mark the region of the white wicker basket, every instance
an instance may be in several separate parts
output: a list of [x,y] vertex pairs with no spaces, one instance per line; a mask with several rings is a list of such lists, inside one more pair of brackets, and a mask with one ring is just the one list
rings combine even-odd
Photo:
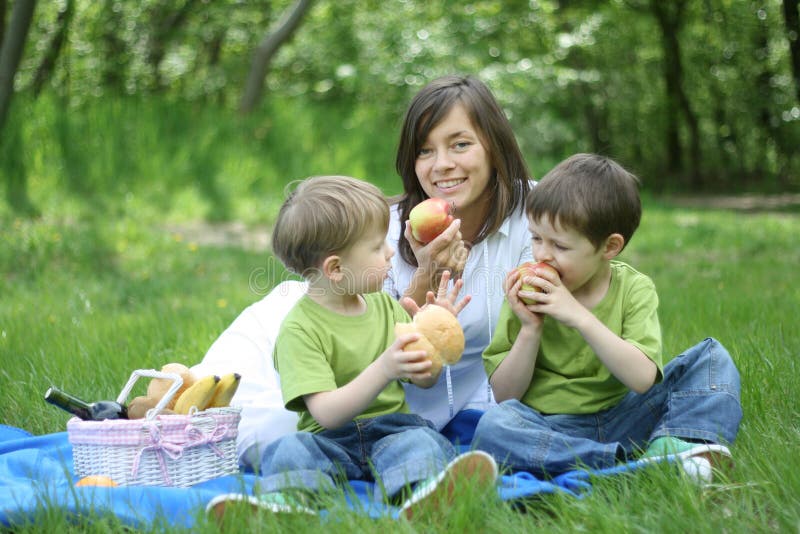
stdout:
[[124,403],[138,377],[163,378],[173,379],[173,384],[155,408],[149,411],[145,419],[125,420],[84,421],[78,418],[71,418],[67,424],[68,437],[72,446],[74,470],[79,477],[90,475],[106,475],[121,486],[136,485],[186,487],[215,478],[239,472],[236,445],[241,408],[236,407],[216,408],[184,415],[158,415],[183,383],[180,375],[152,370],[135,370],[116,402]]

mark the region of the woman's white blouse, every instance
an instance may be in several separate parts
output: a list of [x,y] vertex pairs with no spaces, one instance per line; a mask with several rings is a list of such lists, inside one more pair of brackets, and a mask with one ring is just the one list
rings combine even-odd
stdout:
[[[459,363],[443,370],[437,383],[431,389],[423,389],[410,384],[405,385],[407,400],[412,411],[433,422],[437,429],[444,427],[457,412],[464,409],[475,409],[484,410],[494,402],[482,362],[482,352],[488,345],[495,327],[500,308],[504,299],[503,282],[508,272],[523,262],[531,259],[531,241],[527,219],[523,210],[519,209],[506,219],[498,230],[482,242],[471,248],[462,277],[464,281],[461,297],[468,294],[473,298],[458,316],[466,337],[465,351]],[[397,252],[392,259],[392,270],[383,288],[396,298],[400,298],[408,287],[416,268],[407,264]],[[395,249],[402,238],[398,207],[394,205],[392,209],[387,240]]]

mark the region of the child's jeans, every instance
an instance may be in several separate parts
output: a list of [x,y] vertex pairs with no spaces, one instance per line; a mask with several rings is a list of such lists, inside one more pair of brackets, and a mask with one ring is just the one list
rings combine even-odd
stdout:
[[439,473],[455,455],[455,449],[449,441],[432,427],[430,423],[418,415],[397,413],[354,421],[334,430],[325,430],[319,433],[299,432],[285,436],[270,444],[262,454],[259,488],[261,492],[279,491],[289,488],[297,488],[315,491],[333,491],[335,487],[334,479],[382,481],[375,485],[375,500],[394,496],[405,487]]
[[510,400],[488,410],[477,424],[473,445],[493,455],[499,463],[516,470],[529,471],[538,475],[555,475],[577,467],[606,468],[628,459],[655,438],[668,435],[691,441],[732,443],[736,436],[742,415],[740,400],[740,376],[725,347],[710,337],[677,357],[665,366],[663,380],[643,394],[630,392],[615,406],[599,413],[579,415],[543,415],[516,400]]

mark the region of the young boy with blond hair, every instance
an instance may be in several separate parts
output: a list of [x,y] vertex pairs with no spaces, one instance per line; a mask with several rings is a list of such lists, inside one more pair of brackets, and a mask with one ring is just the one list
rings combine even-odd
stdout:
[[[741,418],[739,373],[723,345],[709,338],[663,366],[661,331],[657,312],[658,298],[652,279],[616,258],[631,239],[641,219],[638,179],[611,159],[593,154],[577,154],[560,163],[538,183],[526,201],[534,260],[549,264],[556,272],[540,268],[530,277],[511,271],[506,278],[506,299],[492,340],[482,356],[498,405],[488,410],[479,421],[474,438],[477,447],[512,469],[553,476],[577,467],[607,468],[640,454],[655,459],[671,453],[685,463],[706,464],[696,470],[707,474],[715,463],[731,456],[724,443],[733,443]],[[524,283],[541,291],[521,289]]]
[[[493,489],[498,469],[490,455],[476,450],[456,457],[454,446],[426,420],[408,411],[401,379],[422,387],[431,387],[437,380],[425,351],[403,349],[406,345],[419,339],[418,332],[395,336],[394,323],[412,321],[404,307],[382,290],[394,251],[386,241],[390,208],[380,189],[366,182],[345,176],[319,176],[300,182],[281,207],[273,233],[273,250],[288,269],[306,278],[308,290],[282,322],[273,355],[286,408],[299,412],[298,432],[270,444],[262,454],[259,493],[256,497],[227,495],[216,499],[208,507],[219,513],[227,501],[240,500],[275,511],[312,511],[296,502],[297,491],[333,491],[336,481],[357,480],[375,481],[375,498],[399,499],[402,513],[409,517],[417,510],[449,496],[458,478],[472,478]],[[445,275],[438,295],[429,292],[428,302],[442,305],[456,315],[467,302],[455,302],[462,283],[456,282],[449,293],[446,289],[450,275]],[[406,304],[415,312],[416,304]]]

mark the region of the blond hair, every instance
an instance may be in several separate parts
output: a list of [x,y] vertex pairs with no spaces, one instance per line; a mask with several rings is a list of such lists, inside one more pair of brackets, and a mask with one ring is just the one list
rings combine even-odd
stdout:
[[293,182],[287,187],[287,197],[280,209],[272,236],[272,250],[288,270],[307,277],[313,269],[320,267],[325,257],[345,251],[354,244],[370,229],[381,228],[386,232],[389,222],[389,206],[383,193],[375,186],[367,182],[346,176],[317,176]]

